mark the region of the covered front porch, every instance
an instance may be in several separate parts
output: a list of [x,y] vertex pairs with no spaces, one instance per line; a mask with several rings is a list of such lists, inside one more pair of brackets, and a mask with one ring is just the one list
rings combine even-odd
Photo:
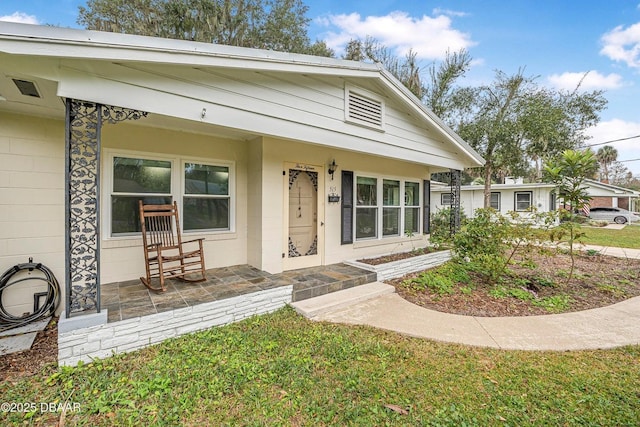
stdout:
[[291,302],[298,301],[376,281],[376,273],[344,264],[329,265],[288,271],[277,274],[271,274],[248,265],[239,265],[207,270],[207,281],[198,283],[187,283],[169,279],[166,292],[160,293],[148,290],[139,280],[134,280],[104,284],[101,288],[101,310],[106,310],[109,323],[160,313],[240,296],[249,296],[254,293],[288,286],[292,286]]

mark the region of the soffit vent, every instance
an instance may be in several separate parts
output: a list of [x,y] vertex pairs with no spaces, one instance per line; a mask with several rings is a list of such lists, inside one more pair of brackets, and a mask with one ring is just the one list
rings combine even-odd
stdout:
[[34,97],[39,98],[41,97],[37,88],[34,82],[26,80],[18,79],[13,78],[13,81],[22,95]]
[[382,129],[384,124],[383,118],[384,116],[384,103],[381,101],[354,91],[347,89],[347,100],[346,117],[348,121],[378,129]]

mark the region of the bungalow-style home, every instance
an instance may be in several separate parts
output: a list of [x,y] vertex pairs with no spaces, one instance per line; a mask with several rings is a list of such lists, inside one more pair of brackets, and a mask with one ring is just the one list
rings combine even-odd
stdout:
[[[546,183],[524,183],[522,178],[506,178],[504,184],[495,184],[491,185],[490,207],[504,214],[510,211],[521,212],[525,214],[533,207],[539,212],[547,212],[555,210],[559,207],[559,202],[555,192],[555,185]],[[592,180],[585,180],[585,186],[588,194],[591,198],[589,205],[593,207],[618,207],[633,210],[640,192]],[[484,207],[484,185],[465,185],[460,187],[460,206],[465,215],[472,217],[476,209]],[[451,206],[452,200],[452,192],[450,187],[442,183],[432,183],[432,208],[436,210]]]
[[[540,183],[523,183],[522,178],[507,178],[504,184],[495,184],[491,186],[490,206],[499,212],[505,214],[511,211],[520,212],[524,214],[534,208],[539,212],[548,212],[556,209],[556,197],[554,193],[555,185]],[[484,185],[465,185],[460,187],[460,206],[465,215],[472,217],[476,209],[484,208]],[[432,185],[432,208],[436,210],[449,207],[452,199],[452,192],[450,186],[440,185]]]
[[[1,202],[0,267],[3,271],[32,257],[50,268],[64,288],[62,329],[69,330],[60,343],[82,342],[74,328],[98,327],[105,319],[100,310],[101,285],[143,277],[145,269],[137,204],[177,202],[184,236],[203,238],[206,269],[245,265],[270,273],[331,264],[389,252],[410,238],[417,244],[427,239],[430,204],[429,177],[434,172],[482,166],[482,158],[434,115],[393,76],[377,64],[185,41],[1,22],[0,27],[0,177]],[[20,314],[34,304],[27,288],[2,299],[6,308]],[[90,338],[78,345],[96,350],[91,340],[102,336],[112,339],[133,325],[107,330],[89,329]]]

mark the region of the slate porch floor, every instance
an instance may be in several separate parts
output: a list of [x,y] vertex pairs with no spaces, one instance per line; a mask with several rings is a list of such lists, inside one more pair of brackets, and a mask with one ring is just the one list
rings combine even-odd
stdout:
[[293,302],[376,281],[376,274],[344,264],[329,265],[289,271],[277,274],[271,274],[247,265],[240,265],[207,270],[207,281],[198,283],[187,283],[174,280],[167,280],[167,292],[159,293],[149,290],[138,280],[105,284],[101,285],[101,309],[108,309],[108,323],[153,314],[247,294],[283,286],[293,285]]

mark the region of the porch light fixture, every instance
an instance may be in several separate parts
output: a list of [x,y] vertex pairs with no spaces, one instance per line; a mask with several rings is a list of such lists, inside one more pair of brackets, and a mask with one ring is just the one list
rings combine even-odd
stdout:
[[338,166],[335,162],[335,158],[334,160],[332,160],[331,164],[328,165],[328,172],[330,176],[331,174],[331,180],[333,180],[334,174],[336,171]]

